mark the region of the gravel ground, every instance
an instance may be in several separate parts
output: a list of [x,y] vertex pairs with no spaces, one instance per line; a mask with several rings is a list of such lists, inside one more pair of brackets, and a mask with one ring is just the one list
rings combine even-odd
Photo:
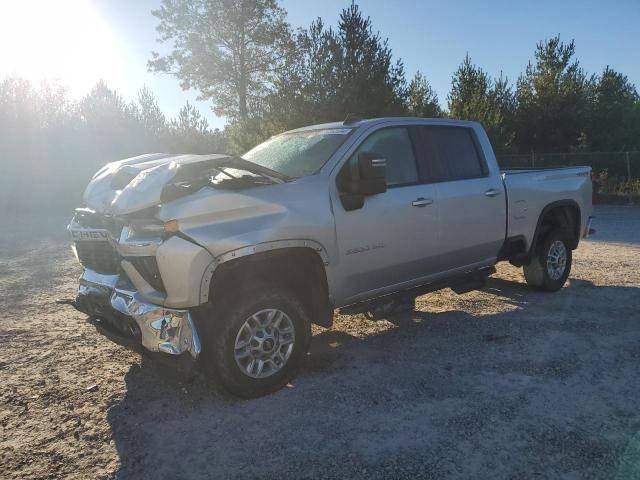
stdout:
[[290,387],[268,397],[240,402],[197,378],[189,383],[98,335],[78,311],[52,303],[57,298],[74,296],[79,269],[71,255],[63,230],[66,218],[9,219],[0,233],[0,453],[2,478],[118,478],[122,479],[207,478],[562,478],[640,479],[640,207],[601,207],[595,210],[597,235],[577,249],[569,285],[556,295],[527,290],[520,270],[503,264],[484,290],[459,296],[448,290],[420,297],[416,311],[373,323],[360,316],[339,316],[332,330],[317,330],[306,366]]

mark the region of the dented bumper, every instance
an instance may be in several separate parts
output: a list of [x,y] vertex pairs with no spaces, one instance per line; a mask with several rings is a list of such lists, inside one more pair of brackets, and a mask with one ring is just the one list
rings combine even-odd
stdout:
[[74,306],[82,312],[88,315],[99,330],[113,340],[134,346],[140,345],[150,352],[158,352],[173,356],[187,356],[193,360],[197,359],[201,351],[201,342],[191,312],[187,309],[171,309],[143,301],[133,287],[118,275],[103,275],[86,268],[80,280],[79,290]]

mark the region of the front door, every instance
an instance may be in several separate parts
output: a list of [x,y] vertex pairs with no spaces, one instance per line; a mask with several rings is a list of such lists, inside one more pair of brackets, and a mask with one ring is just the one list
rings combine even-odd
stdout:
[[372,296],[393,291],[415,283],[420,283],[433,274],[438,253],[437,242],[438,203],[436,186],[421,183],[413,147],[408,129],[404,127],[388,127],[372,132],[360,145],[342,168],[340,174],[352,174],[359,152],[374,152],[383,156],[387,164],[387,192],[366,197],[363,208],[346,212],[338,198],[333,198],[339,259],[336,275],[340,284],[337,289],[343,298],[335,299],[339,303],[346,304]]

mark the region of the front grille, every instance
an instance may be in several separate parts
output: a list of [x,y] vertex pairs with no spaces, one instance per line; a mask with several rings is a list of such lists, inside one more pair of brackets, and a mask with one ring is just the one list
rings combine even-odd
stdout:
[[80,225],[87,228],[108,230],[114,238],[118,238],[124,224],[113,216],[105,215],[87,210],[76,210],[75,221]]
[[152,256],[141,256],[139,257],[128,257],[127,259],[147,282],[157,291],[165,293],[165,289],[159,270],[157,263],[156,258]]
[[118,274],[120,269],[120,260],[118,255],[113,246],[107,241],[77,241],[75,244],[76,251],[80,262],[83,266],[102,274]]

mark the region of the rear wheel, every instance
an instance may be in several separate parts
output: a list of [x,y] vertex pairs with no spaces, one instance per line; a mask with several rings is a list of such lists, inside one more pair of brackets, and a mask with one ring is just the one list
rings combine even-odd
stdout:
[[536,248],[536,252],[529,264],[523,267],[524,275],[528,285],[545,291],[554,292],[560,290],[565,283],[570,273],[572,262],[572,251],[567,241],[568,235],[565,230],[558,228],[553,228],[546,234]]
[[297,297],[287,290],[256,286],[242,295],[234,296],[211,322],[219,323],[218,328],[213,328],[208,336],[207,360],[221,382],[231,393],[244,398],[253,398],[278,390],[291,380],[308,350],[311,335],[309,318],[304,307]]

